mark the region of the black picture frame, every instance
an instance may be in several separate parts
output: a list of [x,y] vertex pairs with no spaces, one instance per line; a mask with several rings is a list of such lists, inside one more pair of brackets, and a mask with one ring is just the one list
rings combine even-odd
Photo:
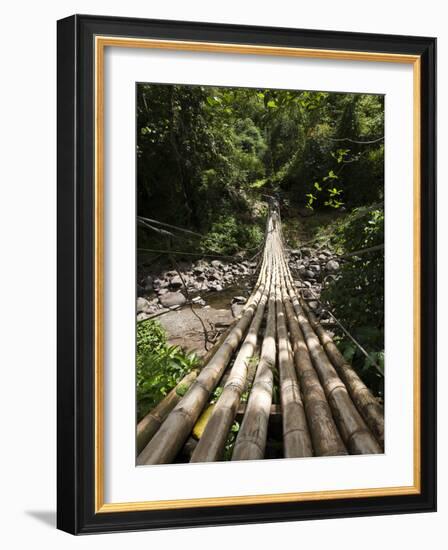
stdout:
[[[57,34],[58,147],[57,166],[58,190],[58,341],[58,390],[57,527],[74,534],[120,531],[348,517],[435,511],[436,507],[436,160],[436,42],[434,38],[278,28],[78,15],[58,21]],[[390,496],[174,509],[95,513],[94,423],[95,407],[94,374],[94,276],[95,262],[94,229],[95,218],[94,197],[95,134],[94,121],[94,39],[97,35],[255,45],[418,55],[421,59],[421,317],[421,490],[419,494]]]

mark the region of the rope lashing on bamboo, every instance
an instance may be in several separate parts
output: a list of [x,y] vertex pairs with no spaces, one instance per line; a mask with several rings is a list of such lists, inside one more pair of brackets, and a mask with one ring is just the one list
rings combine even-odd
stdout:
[[[253,378],[239,431],[233,449],[232,460],[251,460],[265,457],[274,397],[274,390],[278,374],[282,430],[283,457],[325,456],[382,453],[384,437],[384,418],[381,406],[338,350],[336,345],[303,300],[298,298],[286,256],[277,204],[273,200],[266,226],[265,243],[257,282],[240,318],[210,357],[183,397],[176,396],[165,400],[145,417],[151,426],[151,433],[145,432],[144,446],[139,438],[137,464],[156,464],[173,462],[191,435],[196,422],[206,408],[208,417],[191,456],[191,462],[206,462],[222,460],[228,436],[237,416],[245,389]],[[212,394],[219,384],[223,390],[213,405],[209,406]],[[249,376],[249,369],[255,362],[255,372]]]

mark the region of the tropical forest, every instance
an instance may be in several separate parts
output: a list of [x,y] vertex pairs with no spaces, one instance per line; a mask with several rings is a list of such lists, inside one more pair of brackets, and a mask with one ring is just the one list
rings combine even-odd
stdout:
[[137,242],[136,380],[137,464],[150,464],[337,455],[384,452],[384,343],[384,96],[299,90],[240,88],[138,83],[136,93]]

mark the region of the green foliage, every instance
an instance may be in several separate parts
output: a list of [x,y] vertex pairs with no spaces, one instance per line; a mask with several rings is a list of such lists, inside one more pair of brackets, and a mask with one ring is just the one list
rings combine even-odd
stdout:
[[[307,223],[329,212],[336,217],[355,211],[344,224],[340,224],[334,244],[337,251],[351,251],[383,243],[383,212],[375,209],[361,217],[358,208],[384,199],[384,97],[380,95],[162,84],[139,84],[137,88],[137,142],[138,214],[192,229],[205,236],[201,241],[176,242],[177,250],[233,255],[244,249],[254,249],[262,243],[265,221],[259,206],[265,195],[275,193],[293,208],[306,206],[313,212]],[[383,348],[383,252],[376,252],[346,261],[341,271],[341,277],[326,290],[327,297],[350,328],[355,328],[371,354],[380,353]],[[152,327],[151,343],[144,355],[150,358],[154,369],[175,364],[169,383],[162,377],[152,389],[145,374],[140,383],[146,387],[144,395],[161,395],[177,376],[176,368],[182,370],[182,352],[168,347],[164,338]],[[159,240],[154,247],[165,248],[173,245],[140,229],[138,235],[139,247],[154,248],[147,243],[150,238]],[[379,355],[366,361],[356,353],[351,357],[360,370],[373,373],[371,362],[380,363]],[[288,232],[287,211],[283,218]],[[148,371],[149,359],[144,368]]]
[[236,421],[234,421],[229,431],[225,444],[223,456],[223,460],[227,461],[231,460],[236,439],[240,429],[240,424]]
[[[292,202],[313,209],[347,209],[383,199],[383,171],[384,145],[380,139],[384,134],[384,96],[304,91],[149,84],[139,84],[137,91],[137,125],[138,211],[143,215],[196,230],[207,235],[207,239],[217,251],[230,252],[257,242],[259,236],[246,231],[245,226],[259,225],[253,213],[253,202],[264,193],[288,194]],[[215,235],[220,226],[225,230],[225,237]],[[146,238],[140,231],[139,242]],[[376,141],[369,144],[356,143],[364,141]],[[228,223],[224,218],[234,218]]]
[[[378,392],[382,392],[382,377],[380,372],[383,367],[384,357],[384,250],[380,249],[348,258],[341,267],[340,278],[330,283],[323,293],[323,298],[329,302],[337,316],[369,353],[368,359],[346,338],[341,340],[340,344],[345,357],[353,362],[366,382]],[[384,210],[377,208],[356,209],[337,227],[334,237],[334,245],[343,252],[361,251],[384,243]]]
[[[189,372],[199,365],[199,360],[195,355],[184,352],[180,347],[167,345],[165,331],[157,321],[147,320],[137,324],[136,376],[137,386],[137,416],[139,420],[150,410]],[[180,385],[175,391],[180,395],[184,395],[188,387]]]
[[250,225],[239,222],[234,214],[220,215],[218,221],[214,222],[206,237],[201,243],[201,248],[204,252],[208,251],[212,251],[218,254],[234,254],[240,250],[243,246],[250,249],[259,246],[262,242],[264,233],[259,225]]

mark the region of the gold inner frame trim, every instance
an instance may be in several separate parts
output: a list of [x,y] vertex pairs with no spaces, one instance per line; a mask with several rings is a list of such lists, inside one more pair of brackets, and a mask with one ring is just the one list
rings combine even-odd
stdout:
[[[95,488],[94,505],[95,513],[121,512],[270,503],[292,502],[419,494],[421,490],[421,465],[420,380],[421,362],[420,325],[421,307],[420,300],[421,244],[420,224],[421,220],[421,137],[420,127],[421,115],[421,56],[388,53],[262,46],[246,44],[235,44],[189,41],[126,38],[110,36],[96,36],[94,45],[95,63],[95,210],[95,306],[94,387],[95,405],[94,445],[95,451],[94,482]],[[104,503],[104,52],[106,47],[145,48],[185,51],[295,57],[332,60],[404,63],[413,65],[413,229],[414,264],[413,269],[413,328],[414,337],[413,368],[413,426],[413,454],[414,460],[413,485],[407,486],[270,494],[149,501],[113,503]]]

